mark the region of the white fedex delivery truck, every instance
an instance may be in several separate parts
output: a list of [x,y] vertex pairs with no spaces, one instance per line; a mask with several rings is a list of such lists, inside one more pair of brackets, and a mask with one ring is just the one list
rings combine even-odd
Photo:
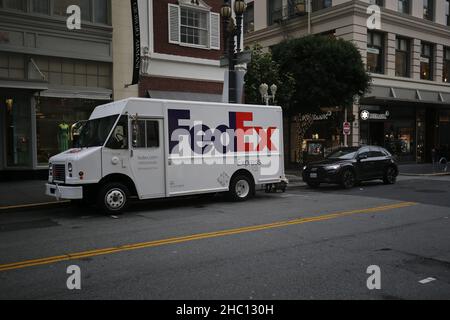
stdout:
[[49,165],[49,180],[46,186],[46,194],[60,199],[79,200],[96,203],[109,213],[122,212],[128,205],[130,198],[150,199],[207,193],[226,192],[235,200],[242,201],[252,196],[257,185],[269,185],[287,182],[285,178],[283,152],[283,130],[282,111],[280,107],[227,104],[130,98],[97,107],[81,130],[76,147],[51,158]]

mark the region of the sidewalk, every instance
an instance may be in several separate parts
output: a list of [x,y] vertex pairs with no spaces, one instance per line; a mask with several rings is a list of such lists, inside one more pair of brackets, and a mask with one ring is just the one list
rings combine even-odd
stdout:
[[401,164],[400,166],[399,164],[400,175],[409,176],[433,176],[446,175],[450,175],[450,171],[444,172],[440,170],[439,169],[439,165],[435,164],[436,165],[430,164]]
[[46,181],[40,180],[27,180],[25,181],[0,182],[0,212],[14,209],[18,206],[23,207],[36,207],[48,205],[53,205],[59,203],[53,198],[45,195],[45,185]]

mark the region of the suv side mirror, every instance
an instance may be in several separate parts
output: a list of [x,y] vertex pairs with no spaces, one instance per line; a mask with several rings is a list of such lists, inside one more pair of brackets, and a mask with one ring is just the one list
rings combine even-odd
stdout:
[[368,155],[366,152],[365,154],[361,154],[357,156],[357,160],[360,161],[366,159],[368,159]]

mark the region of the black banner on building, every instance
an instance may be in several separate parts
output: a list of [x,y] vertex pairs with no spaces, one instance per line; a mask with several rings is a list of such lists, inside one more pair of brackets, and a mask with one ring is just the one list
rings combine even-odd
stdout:
[[134,55],[133,70],[133,77],[131,85],[138,84],[139,80],[140,73],[141,59],[141,47],[140,26],[139,15],[138,0],[131,0],[132,21],[133,27],[133,38],[134,50],[133,57]]

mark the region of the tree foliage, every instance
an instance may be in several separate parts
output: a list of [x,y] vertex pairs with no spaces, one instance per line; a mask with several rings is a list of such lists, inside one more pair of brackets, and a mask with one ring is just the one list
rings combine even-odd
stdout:
[[289,101],[289,108],[294,114],[319,113],[322,107],[344,107],[352,105],[355,96],[363,96],[370,86],[370,78],[365,69],[360,52],[352,42],[325,36],[312,35],[306,37],[284,41],[273,48],[273,58],[281,73],[289,72],[295,78],[295,88]]
[[252,61],[248,64],[245,79],[245,100],[247,104],[262,104],[263,102],[259,90],[259,86],[264,83],[268,84],[270,86],[273,84],[277,85],[278,89],[276,96],[276,104],[283,106],[287,106],[295,89],[295,81],[293,77],[289,72],[285,73],[281,73],[279,64],[273,60],[271,52],[263,52],[261,45],[256,44],[252,49]]

